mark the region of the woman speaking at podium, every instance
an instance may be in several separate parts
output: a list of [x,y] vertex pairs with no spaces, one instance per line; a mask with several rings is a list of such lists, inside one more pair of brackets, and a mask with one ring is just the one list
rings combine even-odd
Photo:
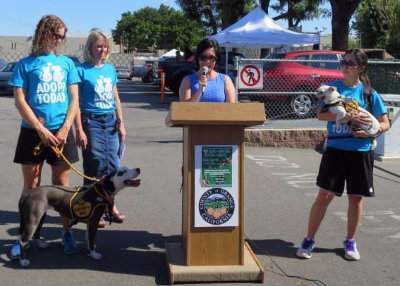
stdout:
[[229,76],[219,73],[214,70],[219,56],[219,46],[217,42],[206,38],[199,43],[196,50],[195,58],[198,69],[198,71],[185,77],[182,82],[179,89],[179,95],[180,101],[191,102],[223,102],[234,103],[236,102],[235,89],[233,84]]

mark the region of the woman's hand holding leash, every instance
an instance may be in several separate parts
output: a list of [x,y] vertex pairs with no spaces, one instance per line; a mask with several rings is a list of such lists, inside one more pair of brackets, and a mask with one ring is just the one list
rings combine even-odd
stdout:
[[61,141],[46,128],[43,126],[38,132],[38,134],[40,138],[44,145],[49,146],[56,146],[60,145]]
[[64,145],[66,143],[69,131],[69,130],[64,124],[58,131],[55,135],[58,139],[59,140],[59,144]]

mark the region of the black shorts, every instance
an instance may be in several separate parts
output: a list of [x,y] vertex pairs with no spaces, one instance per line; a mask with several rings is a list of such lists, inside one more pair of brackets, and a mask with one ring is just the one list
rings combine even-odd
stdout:
[[[14,158],[14,162],[17,163],[26,165],[37,164],[41,164],[45,159],[47,163],[54,166],[57,165],[61,165],[66,162],[62,158],[57,156],[51,148],[43,145],[41,145],[40,153],[36,155],[34,153],[34,149],[41,141],[40,137],[34,129],[27,128],[21,127]],[[74,135],[71,128],[68,135],[67,141],[63,148],[63,153],[66,158],[72,163],[77,162],[79,159],[78,153],[75,141]],[[51,131],[54,135],[57,131]]]
[[375,196],[373,185],[373,175],[374,155],[373,151],[364,152],[356,151],[350,151],[340,150],[332,148],[328,148],[324,153],[321,160],[318,177],[317,178],[317,184],[319,187],[334,193],[340,197],[343,193],[345,184],[346,184],[347,194],[350,195],[356,195],[368,197],[371,197]]

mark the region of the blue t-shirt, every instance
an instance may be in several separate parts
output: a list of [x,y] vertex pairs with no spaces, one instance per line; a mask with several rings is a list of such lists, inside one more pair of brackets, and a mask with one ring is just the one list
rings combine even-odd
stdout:
[[[336,126],[336,122],[330,120],[327,124],[327,129],[328,139],[327,146],[330,147],[343,150],[358,151],[367,151],[371,150],[372,144],[371,138],[359,138],[351,137],[351,127],[346,123],[342,123],[338,126]],[[327,85],[336,87],[338,92],[344,97],[351,98],[358,102],[359,106],[371,112],[376,118],[388,112],[384,105],[383,101],[377,92],[374,89],[371,94],[371,98],[372,112],[367,107],[368,103],[364,98],[363,91],[364,93],[364,84],[361,83],[354,87],[346,87],[343,82],[339,80],[339,81],[330,82]],[[341,136],[346,138],[338,138]]]
[[[24,58],[18,62],[14,70],[11,78],[9,84],[14,87],[24,88],[26,99],[28,104],[38,118],[44,120],[45,127],[50,130],[58,130],[63,124],[69,108],[70,100],[68,86],[74,84],[79,83],[80,81],[75,65],[71,59],[62,55],[56,55],[52,53],[38,56],[31,55]],[[22,120],[22,126],[28,128],[33,128],[24,120]]]
[[[207,85],[204,91],[204,93],[200,98],[200,102],[226,102],[225,87],[225,75],[218,72],[216,77],[207,81]],[[190,75],[191,90],[192,94],[196,93],[200,88],[199,79],[196,73]]]
[[86,62],[78,67],[78,72],[81,79],[80,88],[80,104],[81,112],[86,113],[102,114],[116,111],[115,110],[115,100],[113,90],[118,81],[115,67],[111,64],[105,64],[98,67]]

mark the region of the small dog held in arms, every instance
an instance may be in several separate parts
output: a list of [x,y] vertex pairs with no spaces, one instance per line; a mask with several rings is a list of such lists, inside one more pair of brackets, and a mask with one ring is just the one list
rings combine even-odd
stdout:
[[380,125],[377,119],[369,112],[363,108],[360,107],[354,100],[350,100],[341,96],[335,87],[331,86],[323,85],[317,89],[317,98],[323,102],[324,104],[323,108],[327,108],[330,113],[336,114],[336,124],[345,123],[348,121],[344,120],[346,113],[350,111],[361,112],[367,115],[371,120],[370,124],[357,124],[352,123],[351,128],[354,129],[361,129],[367,132],[371,137],[375,137],[378,133]]
[[93,184],[75,188],[51,185],[39,187],[22,193],[19,203],[20,221],[20,237],[19,241],[21,249],[19,260],[21,266],[25,267],[29,266],[30,262],[27,256],[27,250],[32,239],[36,240],[39,247],[46,244],[40,241],[40,232],[47,210],[52,208],[63,216],[67,217],[71,219],[71,225],[84,221],[87,225],[87,242],[90,257],[94,259],[101,259],[101,254],[95,251],[95,237],[100,219],[106,210],[109,212],[110,222],[112,218],[112,210],[114,203],[114,196],[121,190],[126,187],[137,187],[141,184],[138,178],[141,169],[137,168],[130,169],[126,167],[121,167],[118,171],[103,177]]

